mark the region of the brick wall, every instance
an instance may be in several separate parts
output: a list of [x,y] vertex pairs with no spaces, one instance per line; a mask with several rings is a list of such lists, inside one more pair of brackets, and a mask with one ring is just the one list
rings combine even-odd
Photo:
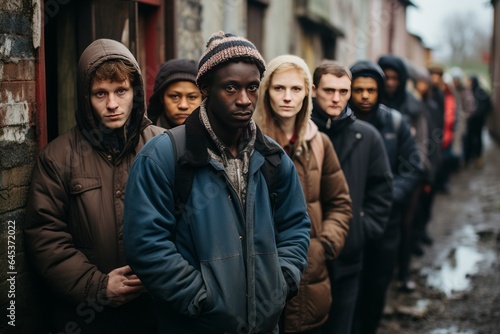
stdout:
[[24,253],[22,229],[24,222],[24,209],[37,147],[35,125],[36,105],[36,95],[35,46],[41,29],[36,25],[39,8],[39,1],[19,0],[0,1],[0,209],[0,279],[0,333],[34,333],[43,331],[44,315],[43,310],[46,309],[41,302],[39,283],[29,269]]

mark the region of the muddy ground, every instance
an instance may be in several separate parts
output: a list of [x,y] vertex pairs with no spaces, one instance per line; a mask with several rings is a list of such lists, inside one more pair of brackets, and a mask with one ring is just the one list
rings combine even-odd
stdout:
[[485,133],[486,148],[484,157],[485,163],[483,168],[470,167],[459,171],[452,176],[450,194],[437,194],[433,212],[433,219],[429,226],[429,231],[434,240],[433,245],[424,248],[425,252],[422,257],[414,257],[412,264],[413,278],[418,286],[413,293],[400,293],[393,285],[390,290],[384,318],[377,334],[414,334],[418,333],[439,334],[489,334],[500,333],[500,147],[492,142]]

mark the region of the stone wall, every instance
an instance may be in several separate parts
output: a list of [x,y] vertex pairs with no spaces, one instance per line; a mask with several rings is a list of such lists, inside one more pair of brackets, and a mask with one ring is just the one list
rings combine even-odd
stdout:
[[178,48],[177,53],[177,58],[184,58],[194,60],[197,62],[205,48],[206,41],[203,40],[201,28],[201,19],[203,4],[198,0],[179,0],[177,3],[177,14],[178,18],[177,23]]

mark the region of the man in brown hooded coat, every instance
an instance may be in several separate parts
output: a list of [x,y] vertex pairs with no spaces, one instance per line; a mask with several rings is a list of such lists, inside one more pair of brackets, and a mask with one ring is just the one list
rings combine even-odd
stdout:
[[50,329],[58,333],[69,331],[87,333],[145,333],[154,332],[156,327],[152,303],[143,285],[124,260],[122,227],[125,189],[129,169],[135,156],[147,141],[164,130],[155,126],[145,116],[144,85],[138,63],[128,49],[120,43],[112,40],[100,39],[90,44],[81,56],[78,66],[78,108],[76,112],[76,126],[50,143],[39,155],[34,171],[27,207],[25,235],[26,250],[37,272],[49,289],[52,309]]

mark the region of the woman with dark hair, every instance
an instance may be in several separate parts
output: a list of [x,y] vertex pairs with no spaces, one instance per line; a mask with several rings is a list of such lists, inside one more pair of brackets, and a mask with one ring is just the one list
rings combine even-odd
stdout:
[[154,92],[150,99],[147,113],[149,118],[158,126],[168,129],[175,127],[184,123],[185,119],[199,106],[202,100],[202,96],[196,84],[197,66],[194,61],[185,59],[172,59],[162,64],[155,79]]

